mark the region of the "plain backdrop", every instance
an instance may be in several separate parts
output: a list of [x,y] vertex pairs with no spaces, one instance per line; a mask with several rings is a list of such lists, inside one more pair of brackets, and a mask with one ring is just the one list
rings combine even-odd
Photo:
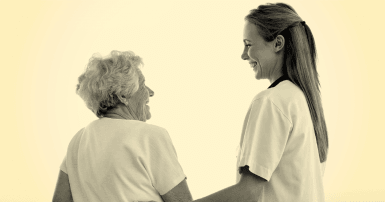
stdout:
[[[52,198],[60,166],[70,140],[77,131],[96,118],[75,92],[78,77],[83,71],[90,57],[95,53],[106,55],[112,50],[126,51],[131,50],[143,58],[144,64],[143,72],[148,86],[154,90],[155,96],[150,99],[152,118],[147,122],[166,128],[171,137],[194,199],[202,197],[235,184],[235,150],[239,141],[243,120],[252,98],[271,84],[266,80],[256,80],[253,72],[247,62],[242,60],[244,15],[265,1],[170,1],[84,1],[38,0],[34,1],[0,1],[1,43],[1,87],[0,201],[48,201]],[[385,199],[384,127],[383,64],[383,13],[384,1],[291,1],[284,1],[293,6],[310,27],[315,38],[318,54],[318,65],[323,103],[329,135],[330,148],[324,179],[325,192],[327,201],[347,200],[364,201]]]

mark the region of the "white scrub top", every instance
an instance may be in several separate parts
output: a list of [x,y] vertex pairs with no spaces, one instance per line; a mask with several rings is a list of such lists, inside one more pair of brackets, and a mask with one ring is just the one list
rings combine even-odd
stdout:
[[106,118],[102,118],[92,122],[74,136],[69,145],[67,153],[59,169],[68,174],[71,190],[74,201],[79,202],[129,202],[137,200],[140,201],[163,201],[160,195],[164,195],[186,178],[184,173],[177,159],[177,155],[171,140],[166,130],[160,127],[139,121]]
[[245,118],[240,142],[237,153],[237,183],[240,179],[239,168],[248,165],[251,172],[267,180],[260,197],[258,201],[265,202],[324,202],[323,176],[324,170],[324,163],[321,165],[318,151],[315,134],[311,117],[307,102],[303,93],[295,84],[288,80],[284,80],[274,87],[263,91],[256,95],[252,101]]

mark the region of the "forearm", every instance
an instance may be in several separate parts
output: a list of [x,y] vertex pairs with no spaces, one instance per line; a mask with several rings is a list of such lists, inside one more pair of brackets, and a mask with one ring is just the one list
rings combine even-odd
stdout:
[[259,195],[255,193],[253,193],[238,184],[229,187],[212,194],[203,198],[196,200],[192,201],[195,202],[257,202],[259,197]]

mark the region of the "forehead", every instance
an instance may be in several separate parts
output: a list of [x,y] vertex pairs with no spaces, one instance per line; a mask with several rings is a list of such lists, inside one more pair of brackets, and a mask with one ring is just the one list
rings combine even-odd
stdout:
[[260,37],[257,29],[256,25],[253,24],[246,20],[245,22],[243,34],[243,38],[246,40],[254,41],[255,40],[259,38]]

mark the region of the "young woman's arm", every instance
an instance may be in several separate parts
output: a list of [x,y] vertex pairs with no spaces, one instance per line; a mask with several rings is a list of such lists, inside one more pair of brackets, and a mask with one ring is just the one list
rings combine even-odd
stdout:
[[68,175],[62,171],[60,169],[60,171],[56,187],[53,198],[52,202],[73,202],[72,194],[71,192]]
[[240,181],[234,185],[217,192],[198,200],[193,201],[196,202],[254,202],[258,201],[259,197],[264,186],[266,182],[266,180],[250,172],[246,166],[242,172]]

